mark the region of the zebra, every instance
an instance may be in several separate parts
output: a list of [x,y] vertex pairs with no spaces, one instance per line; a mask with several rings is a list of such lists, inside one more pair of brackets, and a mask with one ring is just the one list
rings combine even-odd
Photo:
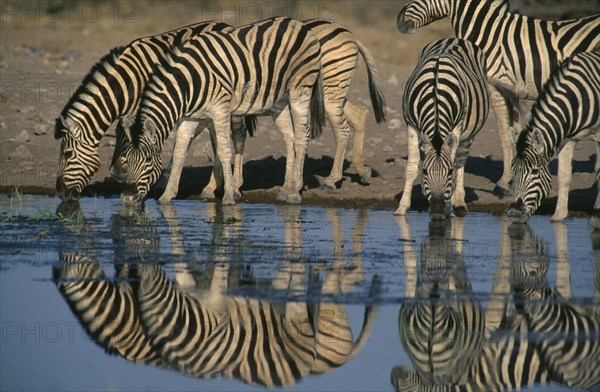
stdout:
[[[168,134],[181,117],[208,118],[212,120],[209,130],[216,140],[218,162],[230,162],[231,116],[250,116],[267,113],[273,116],[279,129],[287,129],[287,135],[294,135],[292,145],[288,145],[286,168],[286,181],[282,190],[290,203],[299,203],[305,154],[309,138],[321,135],[324,114],[319,41],[307,26],[289,18],[279,17],[269,19],[226,32],[214,31],[196,35],[170,54],[168,64],[159,68],[145,89],[135,123],[131,128],[132,143],[122,153],[126,158],[127,168],[120,167],[117,161],[116,170],[127,175],[127,187],[122,196],[124,203],[133,204],[142,201],[158,178],[161,167],[160,151]],[[225,189],[223,203],[227,205],[235,205],[231,166],[223,165]],[[289,103],[290,111],[282,111]]]
[[409,78],[404,90],[403,101],[404,118],[408,126],[408,141],[409,154],[403,194],[395,214],[404,215],[410,206],[413,183],[419,172],[419,146],[425,155],[422,161],[422,189],[424,194],[431,203],[430,212],[435,219],[450,215],[453,206],[455,215],[464,217],[467,211],[464,186],[464,167],[470,147],[486,120],[489,110],[489,99],[485,79],[485,58],[483,52],[470,42],[458,39],[441,39],[428,44],[422,51],[415,69]]
[[57,195],[64,201],[78,199],[83,190],[100,168],[101,160],[97,149],[101,139],[112,123],[118,120],[116,131],[118,137],[128,127],[139,106],[142,92],[148,79],[158,64],[164,61],[165,54],[192,36],[207,31],[229,29],[229,25],[216,22],[201,22],[160,34],[139,38],[126,45],[114,48],[100,59],[90,70],[56,119],[54,137],[61,142],[56,188]]
[[[552,183],[548,163],[558,149],[559,168],[558,173],[558,199],[556,208],[551,221],[562,221],[568,214],[568,197],[572,168],[572,160],[574,148],[578,141],[590,137],[595,140],[596,148],[600,153],[600,74],[600,47],[593,52],[579,53],[566,60],[555,72],[545,86],[532,110],[531,118],[526,127],[520,134],[516,143],[517,154],[512,163],[513,181],[513,201],[507,213],[514,221],[524,222],[535,212],[549,191]],[[600,213],[600,193],[595,202],[592,223],[597,229]],[[600,186],[600,160],[596,159],[596,179]]]
[[568,57],[579,52],[590,51],[600,43],[600,15],[593,15],[577,19],[557,21],[549,21],[536,19],[510,12],[508,0],[484,0],[480,1],[466,0],[414,0],[400,10],[397,20],[397,27],[401,33],[410,33],[419,28],[439,19],[448,18],[453,27],[456,37],[470,41],[482,49],[486,57],[490,99],[495,114],[502,146],[504,164],[502,177],[496,184],[494,193],[503,197],[509,192],[509,182],[511,178],[511,163],[513,156],[512,144],[509,130],[512,123],[525,124],[525,119],[520,119],[519,108],[514,106],[516,99],[531,101],[536,99],[555,68]]
[[[322,73],[326,115],[333,129],[336,142],[336,150],[333,166],[330,174],[323,182],[322,189],[333,190],[341,179],[346,146],[350,125],[354,130],[353,163],[363,183],[368,183],[373,170],[364,164],[363,151],[367,112],[354,104],[346,98],[353,75],[358,63],[359,53],[365,61],[373,110],[378,123],[385,121],[385,99],[375,59],[369,50],[351,31],[336,23],[321,19],[303,20],[305,25],[311,29],[320,41],[322,54]],[[201,129],[184,128],[180,127],[177,134],[171,163],[163,175],[169,177],[164,193],[158,200],[162,203],[169,203],[177,194],[180,175],[187,152],[191,143],[199,134]],[[240,139],[234,146],[240,146],[242,150],[245,139],[245,123],[239,120],[232,119],[232,132],[234,139]],[[243,183],[241,155],[237,155],[234,164],[234,179],[237,196],[241,195],[239,189]],[[202,191],[201,198],[214,198],[217,183],[214,173],[209,183]],[[120,146],[115,152],[126,148],[126,139],[116,145]],[[286,143],[290,143],[289,137],[285,137]]]

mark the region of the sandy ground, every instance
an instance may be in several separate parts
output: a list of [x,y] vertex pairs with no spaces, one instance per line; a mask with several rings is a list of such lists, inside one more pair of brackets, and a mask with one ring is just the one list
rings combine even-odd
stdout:
[[[283,15],[302,18],[323,17],[335,20],[353,30],[375,55],[383,78],[388,106],[388,123],[378,124],[369,116],[365,146],[365,161],[375,172],[368,186],[360,184],[355,169],[351,166],[352,142],[349,143],[343,181],[337,191],[325,192],[318,189],[319,181],[330,172],[334,150],[333,134],[328,127],[321,138],[310,143],[305,173],[307,188],[303,194],[304,203],[348,206],[396,206],[403,188],[407,153],[406,130],[401,111],[402,90],[423,46],[434,39],[453,35],[448,22],[438,22],[412,35],[401,35],[395,28],[396,14],[405,2],[375,1],[318,2],[314,1],[246,2],[182,1],[168,2],[68,2],[2,2],[0,33],[0,191],[7,192],[17,186],[27,193],[53,194],[58,162],[59,142],[53,139],[54,120],[91,66],[111,48],[141,36],[158,33],[202,20],[220,20],[237,26],[270,16]],[[282,184],[285,161],[283,142],[271,119],[265,117],[259,121],[258,136],[247,140],[243,202],[274,202],[277,189]],[[491,192],[502,171],[502,154],[494,116],[491,112],[488,121],[473,145],[466,169],[467,200],[470,210],[502,212],[509,201],[496,198]],[[595,196],[594,181],[595,148],[591,142],[580,142],[576,149],[569,210],[586,212],[592,209]],[[213,156],[207,134],[198,138],[191,147],[180,188],[179,198],[195,198],[208,181]],[[119,194],[121,187],[109,179],[108,169],[115,141],[112,128],[102,141],[100,148],[103,166],[88,188],[88,193],[102,195]],[[362,63],[351,86],[350,100],[370,110],[365,70]],[[575,6],[557,11],[572,16],[600,11],[596,2],[581,2]],[[413,207],[422,208],[426,205],[417,183],[413,191]],[[556,201],[556,184],[540,212],[552,211]],[[522,2],[522,10],[531,14],[553,10],[547,7],[533,8]],[[168,162],[174,138],[170,137],[164,149],[164,161]],[[555,160],[551,167],[555,175],[557,166]]]

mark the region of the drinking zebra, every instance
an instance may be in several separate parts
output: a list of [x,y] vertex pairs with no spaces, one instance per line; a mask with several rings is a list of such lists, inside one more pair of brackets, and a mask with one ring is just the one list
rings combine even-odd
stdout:
[[[365,62],[368,78],[370,95],[375,118],[378,123],[385,121],[385,100],[376,62],[369,50],[351,31],[336,23],[327,20],[315,19],[302,22],[311,29],[320,41],[322,54],[322,68],[325,112],[333,130],[336,143],[336,151],[331,172],[322,185],[324,189],[335,189],[337,181],[341,180],[346,147],[350,126],[355,129],[353,152],[353,162],[363,182],[368,183],[372,170],[364,164],[363,149],[367,115],[366,111],[350,102],[346,97],[360,54]],[[162,203],[169,203],[177,194],[181,172],[191,142],[200,134],[201,128],[180,127],[178,131],[171,163],[162,175],[169,178],[163,194],[158,200]],[[232,119],[234,145],[238,154],[234,163],[234,179],[236,195],[241,195],[239,189],[243,183],[241,156],[245,139],[245,124],[239,119]],[[214,173],[209,183],[202,192],[202,198],[213,198],[218,185]],[[126,147],[128,140],[123,140],[117,143],[116,153]],[[283,135],[290,152],[292,140],[290,135]],[[220,165],[216,164],[218,174]]]
[[100,167],[100,158],[98,151],[100,140],[113,122],[119,120],[116,131],[119,136],[134,116],[141,100],[141,94],[149,77],[159,63],[163,62],[167,53],[190,37],[205,31],[226,29],[231,27],[223,23],[202,22],[157,35],[137,39],[125,46],[114,48],[93,66],[63,109],[55,124],[54,138],[62,140],[59,158],[59,167],[56,184],[57,195],[64,201],[78,199],[83,190]]
[[[574,148],[578,141],[590,137],[595,140],[597,149],[600,154],[600,66],[600,48],[595,51],[577,54],[566,60],[555,72],[545,86],[532,110],[531,118],[525,129],[520,135],[516,144],[517,154],[512,163],[514,200],[506,213],[515,221],[524,222],[534,213],[550,190],[552,181],[548,165],[555,152],[558,150],[559,167],[558,172],[558,201],[552,221],[562,221],[568,215],[568,195],[572,172],[572,160]],[[590,221],[595,228],[600,228],[598,217],[600,216],[600,193],[595,200],[593,217]],[[600,185],[600,160],[596,157],[596,179]]]
[[513,153],[509,129],[512,122],[524,125],[525,121],[519,118],[518,109],[514,102],[519,99],[535,100],[557,65],[573,54],[580,52],[590,51],[600,43],[600,14],[577,19],[558,21],[548,21],[531,18],[510,12],[508,0],[483,1],[461,0],[414,0],[401,9],[397,19],[397,28],[404,33],[409,33],[439,19],[448,18],[454,29],[456,37],[470,41],[482,49],[485,54],[487,63],[487,74],[490,85],[490,99],[497,120],[504,158],[503,175],[496,184],[495,193],[501,195],[508,193]]
[[[422,165],[422,187],[423,193],[431,203],[430,210],[432,217],[439,218],[450,215],[453,207],[456,216],[464,216],[467,211],[464,186],[464,167],[470,147],[487,118],[489,102],[485,80],[485,60],[483,52],[470,42],[458,39],[445,39],[432,42],[423,49],[415,69],[409,78],[404,90],[403,103],[404,118],[408,126],[408,143],[409,155],[406,170],[404,191],[395,215],[404,215],[410,206],[413,183],[418,174],[418,166]],[[419,148],[423,151],[424,157],[420,163]]]
[[[278,127],[293,135],[293,149],[288,148],[286,167],[286,181],[282,190],[290,203],[299,203],[305,155],[309,138],[320,135],[324,118],[322,82],[320,75],[320,44],[313,32],[300,22],[283,17],[270,19],[226,32],[210,32],[198,35],[187,41],[168,56],[168,64],[160,67],[146,87],[135,123],[131,129],[132,143],[122,153],[126,158],[127,168],[120,167],[117,159],[116,170],[127,175],[128,188],[122,195],[125,203],[136,203],[144,199],[150,188],[158,179],[161,168],[160,153],[165,140],[181,117],[208,118],[213,120],[209,130],[216,138],[217,157],[220,162],[231,162],[231,116],[249,116],[268,113],[273,116]],[[227,164],[223,166],[225,190],[223,203],[227,205],[235,204],[231,167]],[[282,110],[289,105],[289,112]]]

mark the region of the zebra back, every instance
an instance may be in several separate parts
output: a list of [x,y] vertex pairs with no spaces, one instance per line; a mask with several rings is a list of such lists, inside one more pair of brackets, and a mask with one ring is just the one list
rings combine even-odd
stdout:
[[473,138],[485,122],[489,108],[489,101],[485,84],[485,59],[482,51],[470,42],[456,39],[442,39],[428,44],[422,51],[418,62],[405,87],[403,103],[405,121],[410,126],[426,135],[438,152],[447,137],[460,123],[463,132],[461,139]]

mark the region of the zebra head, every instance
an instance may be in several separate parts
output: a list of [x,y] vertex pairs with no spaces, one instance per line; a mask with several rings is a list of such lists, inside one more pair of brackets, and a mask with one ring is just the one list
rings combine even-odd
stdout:
[[100,157],[97,150],[97,145],[85,141],[82,137],[82,126],[68,117],[61,115],[56,119],[55,128],[55,139],[62,139],[59,157],[59,165],[56,183],[56,192],[60,199],[64,201],[78,200],[83,190],[100,168]]
[[417,0],[411,2],[402,8],[397,18],[397,28],[402,33],[412,33],[417,29],[440,19],[447,17],[450,12],[450,0]]
[[456,137],[450,133],[444,142],[437,133],[431,142],[427,136],[422,136],[421,148],[424,154],[424,158],[422,162],[422,190],[424,195],[430,203],[430,207],[429,211],[433,219],[443,219],[449,216],[451,211],[450,199],[453,191],[452,187],[453,179],[453,166],[452,151]]
[[537,209],[550,190],[551,184],[551,177],[548,165],[548,155],[541,132],[537,129],[532,132],[525,130],[522,133],[517,144],[517,154],[512,163],[512,185],[513,201],[506,214],[515,222],[524,223]]
[[[160,176],[162,165],[161,150],[158,144],[156,129],[153,121],[148,119],[144,122],[143,131],[139,135],[137,139],[127,145],[121,152],[120,156],[113,160],[113,165],[116,171],[123,174],[127,186],[121,195],[125,205],[132,205],[141,202],[147,195],[151,187],[156,183]],[[127,165],[125,167],[121,166],[123,164]]]

